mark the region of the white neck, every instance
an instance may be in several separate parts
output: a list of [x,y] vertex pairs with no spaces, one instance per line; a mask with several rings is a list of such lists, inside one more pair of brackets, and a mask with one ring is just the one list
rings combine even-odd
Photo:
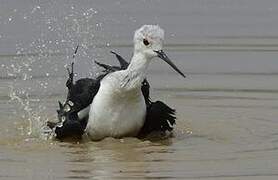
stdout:
[[147,69],[150,62],[150,60],[143,54],[135,51],[130,63],[127,69],[122,72],[125,73],[125,77],[123,82],[121,86],[130,89],[128,88],[132,88],[141,87],[141,83],[142,83],[146,76]]

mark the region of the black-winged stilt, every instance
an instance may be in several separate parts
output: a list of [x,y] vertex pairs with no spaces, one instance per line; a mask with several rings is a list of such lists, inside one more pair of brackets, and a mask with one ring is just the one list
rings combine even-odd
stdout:
[[185,76],[170,60],[162,50],[164,37],[164,32],[158,25],[144,25],[134,33],[134,52],[130,63],[126,62],[121,56],[113,52],[120,63],[120,67],[103,64],[95,62],[104,68],[104,73],[95,79],[84,78],[79,80],[74,84],[73,81],[73,67],[71,73],[69,70],[69,78],[67,82],[67,86],[69,90],[66,102],[63,104],[59,102],[60,109],[57,110],[60,123],[54,125],[49,122],[49,126],[55,127],[55,131],[57,138],[62,139],[69,136],[76,136],[81,137],[84,132],[93,140],[100,140],[106,137],[112,137],[119,138],[129,136],[142,136],[154,131],[172,131],[175,123],[175,110],[169,107],[161,101],[152,102],[149,97],[149,84],[146,79],[146,72],[150,62],[154,57],[158,57],[166,62],[180,74],[184,77]]

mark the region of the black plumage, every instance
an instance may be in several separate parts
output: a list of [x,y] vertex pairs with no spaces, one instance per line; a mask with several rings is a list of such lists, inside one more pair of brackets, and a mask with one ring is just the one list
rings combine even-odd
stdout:
[[[100,85],[100,80],[108,74],[115,71],[127,69],[129,63],[116,53],[111,51],[116,57],[120,64],[120,66],[112,66],[96,62],[96,64],[104,68],[103,73],[95,79],[85,78],[80,79],[74,83],[73,78],[74,73],[73,70],[73,62],[71,65],[71,70],[67,69],[68,71],[69,77],[66,83],[68,89],[68,93],[67,98],[64,104],[59,101],[59,110],[57,110],[58,115],[59,123],[52,123],[48,122],[48,126],[55,129],[55,134],[58,139],[63,139],[69,137],[74,137],[81,138],[87,125],[89,114],[88,114],[81,118],[79,118],[78,113],[89,106],[92,102],[94,97],[97,93],[99,89]],[[147,108],[147,113],[145,122],[141,130],[138,135],[138,137],[144,137],[150,133],[154,131],[172,131],[176,119],[175,114],[175,110],[171,108],[164,103],[160,101],[152,102],[149,96],[149,90],[150,86],[147,80],[145,78],[141,87],[142,93],[144,97]]]

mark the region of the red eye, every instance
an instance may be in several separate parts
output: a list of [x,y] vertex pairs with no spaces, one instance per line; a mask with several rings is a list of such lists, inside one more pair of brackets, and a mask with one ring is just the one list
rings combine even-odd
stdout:
[[148,40],[147,39],[143,39],[143,42],[145,46],[148,46],[150,44]]

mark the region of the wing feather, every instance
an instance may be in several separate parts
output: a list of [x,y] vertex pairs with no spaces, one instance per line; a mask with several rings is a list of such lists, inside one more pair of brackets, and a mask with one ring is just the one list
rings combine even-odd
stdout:
[[[86,114],[79,118],[78,113],[81,112],[91,104],[100,87],[100,80],[108,74],[115,71],[120,70],[126,69],[128,67],[129,63],[117,53],[111,51],[116,57],[120,64],[120,66],[111,66],[97,62],[95,63],[104,69],[104,73],[99,76],[95,79],[88,78],[84,78],[80,79],[74,83],[73,80],[73,62],[72,64],[71,71],[67,68],[69,76],[66,85],[68,88],[68,93],[67,98],[64,104],[59,101],[59,109],[57,110],[59,122],[55,123],[48,122],[48,126],[55,129],[56,138],[63,140],[62,139],[70,137],[80,138],[83,134],[86,127],[88,121],[89,113]],[[147,108],[147,113],[145,122],[138,136],[144,136],[154,131],[172,131],[176,119],[175,114],[175,110],[171,108],[164,103],[160,101],[153,102],[150,100],[149,93],[150,86],[147,80],[145,78],[141,87],[142,93],[144,97]]]

